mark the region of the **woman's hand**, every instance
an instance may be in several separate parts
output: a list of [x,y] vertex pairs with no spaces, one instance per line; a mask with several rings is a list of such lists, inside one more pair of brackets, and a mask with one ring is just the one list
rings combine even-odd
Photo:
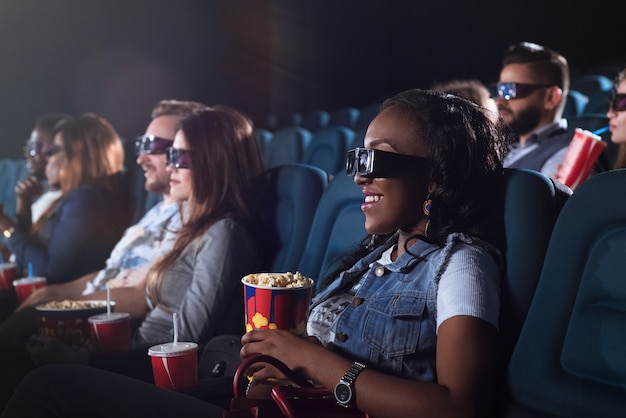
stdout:
[[30,206],[35,199],[42,194],[44,190],[43,186],[36,177],[30,176],[18,182],[14,189],[17,196],[18,204],[22,203],[26,205]]
[[[311,337],[305,338],[286,330],[255,330],[247,333],[242,337],[242,341],[243,347],[241,351],[241,356],[246,357],[259,354],[269,355],[278,359],[284,363],[291,369],[295,371],[301,371],[304,365],[302,361],[312,349],[318,349],[322,347],[317,340]],[[253,376],[254,380],[258,382],[264,381],[270,379],[282,380],[286,377],[271,365],[260,365],[251,369],[249,375]]]

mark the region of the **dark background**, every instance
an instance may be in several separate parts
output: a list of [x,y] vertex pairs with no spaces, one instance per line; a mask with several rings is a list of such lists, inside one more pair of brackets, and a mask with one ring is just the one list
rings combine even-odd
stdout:
[[603,63],[626,63],[626,24],[620,13],[624,6],[618,1],[598,0],[584,3],[552,0],[500,1],[436,0],[221,0],[0,0],[0,158],[21,158],[21,149],[36,117],[48,111],[62,111],[74,114],[91,111],[106,117],[127,139],[144,131],[153,103],[164,98],[199,100],[207,104],[230,104],[259,120],[269,112],[304,111],[320,108],[330,110],[347,105],[366,106],[409,87],[429,87],[433,82],[456,78],[477,78],[490,83],[498,78],[501,54],[509,44],[525,40],[536,42],[560,51],[568,58],[573,73],[587,71]]

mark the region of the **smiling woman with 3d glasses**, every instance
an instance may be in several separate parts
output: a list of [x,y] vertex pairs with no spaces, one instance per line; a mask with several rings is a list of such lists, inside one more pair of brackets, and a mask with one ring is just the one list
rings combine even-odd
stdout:
[[[499,306],[501,215],[502,156],[505,151],[505,137],[480,107],[454,96],[420,90],[409,90],[387,100],[367,131],[363,147],[348,152],[347,172],[362,189],[366,231],[382,238],[360,251],[360,259],[340,274],[313,299],[305,338],[284,330],[256,330],[244,334],[242,356],[265,354],[277,358],[318,385],[334,391],[337,404],[379,417],[417,416],[488,417],[494,400]],[[62,415],[66,404],[88,413],[96,404],[101,416],[129,417],[140,413],[197,417],[222,416],[214,406],[190,397],[131,380],[86,369],[73,368],[63,373],[73,373],[46,399],[65,399],[45,407]],[[58,368],[38,371],[20,387],[4,416],[16,416],[26,410],[48,417],[32,396],[62,371]],[[254,370],[253,384],[281,377],[272,366]],[[77,382],[88,380],[102,388],[89,397],[77,395]],[[185,151],[171,151],[170,158],[183,166]],[[250,395],[270,385],[251,384]],[[187,149],[176,144],[174,149]]]

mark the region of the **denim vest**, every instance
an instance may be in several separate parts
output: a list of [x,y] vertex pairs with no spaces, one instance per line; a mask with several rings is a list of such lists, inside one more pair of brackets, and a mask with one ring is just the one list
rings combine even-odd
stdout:
[[347,290],[362,278],[362,282],[350,305],[340,315],[336,324],[336,335],[332,350],[351,359],[364,361],[369,367],[394,376],[429,382],[436,382],[436,302],[438,281],[447,266],[451,251],[457,242],[476,243],[476,241],[462,234],[451,234],[443,248],[420,241],[408,248],[414,254],[426,256],[420,261],[406,252],[390,264],[383,266],[377,262],[382,253],[397,242],[397,235],[359,261],[351,268],[344,272],[312,301],[312,308],[332,296]]

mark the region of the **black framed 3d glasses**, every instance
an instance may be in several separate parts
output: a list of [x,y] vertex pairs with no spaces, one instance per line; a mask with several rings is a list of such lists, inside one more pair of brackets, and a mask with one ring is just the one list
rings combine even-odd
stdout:
[[191,167],[191,151],[170,147],[166,155],[166,165],[173,165],[174,168],[178,168],[187,169]]
[[615,111],[625,111],[626,109],[626,94],[622,93],[616,93],[614,94],[613,94],[609,102],[609,109]]
[[347,155],[346,170],[346,174],[352,176],[356,175],[363,176],[368,176],[378,178],[395,177],[421,170],[428,165],[428,158],[396,153],[373,149],[356,148],[349,151]]
[[135,152],[138,157],[141,154],[162,154],[167,153],[168,149],[172,147],[173,140],[168,139],[159,137],[152,135],[144,135],[136,138],[135,143]]
[[489,87],[491,98],[501,98],[505,100],[509,100],[527,97],[539,88],[544,88],[554,86],[554,84],[531,84],[511,82],[499,82],[493,84]]
[[47,156],[51,148],[52,148],[56,145],[49,143],[38,143],[35,141],[27,141],[27,142],[24,148],[27,152],[30,157],[35,157],[39,155]]

